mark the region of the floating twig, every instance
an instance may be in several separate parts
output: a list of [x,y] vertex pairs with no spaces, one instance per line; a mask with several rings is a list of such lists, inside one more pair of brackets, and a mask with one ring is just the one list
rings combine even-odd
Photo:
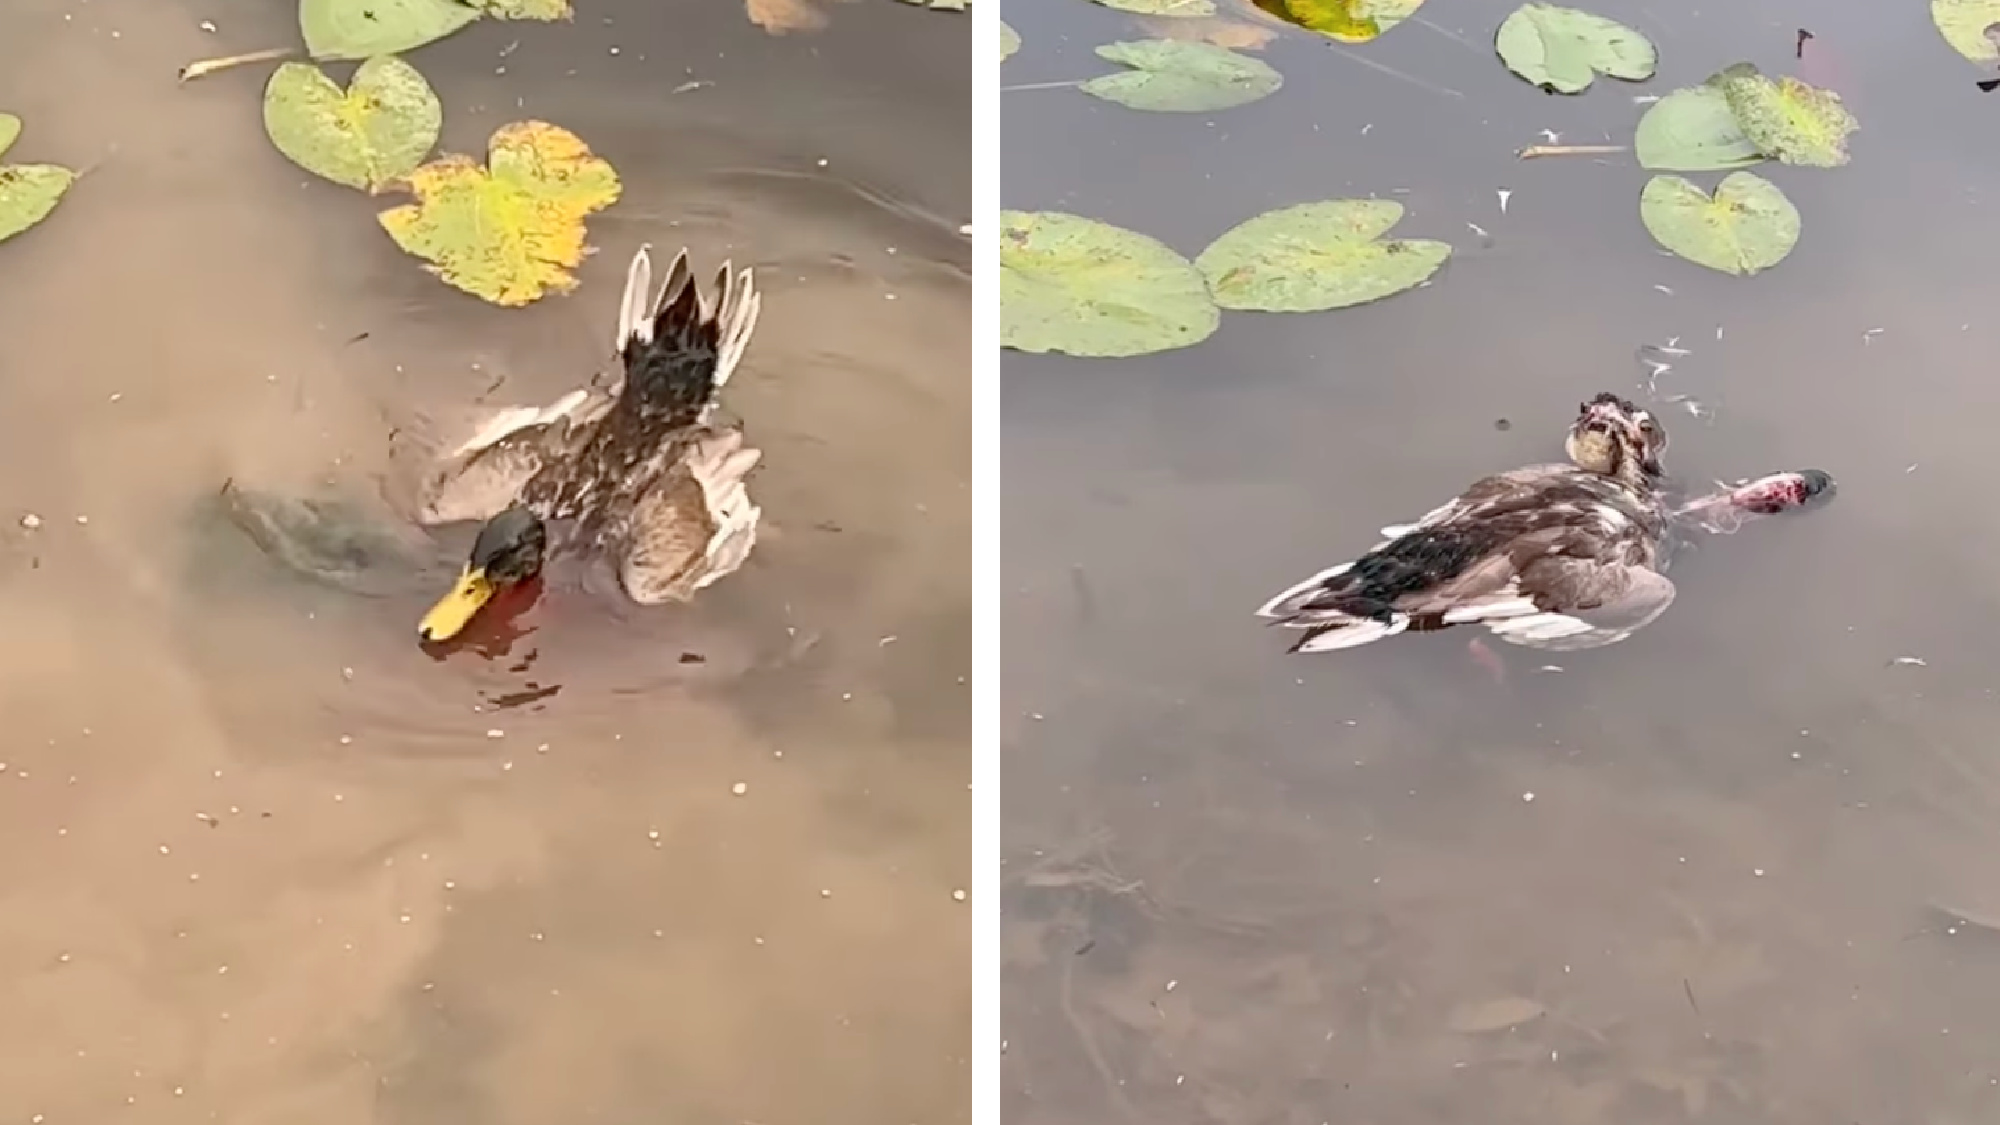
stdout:
[[1529,146],[1516,151],[1517,159],[1525,160],[1547,157],[1578,155],[1601,155],[1622,153],[1628,151],[1628,146],[1607,144],[1542,144]]
[[296,46],[265,49],[234,55],[198,60],[182,67],[178,73],[178,82],[183,84],[220,71],[260,62],[281,60],[301,52]]

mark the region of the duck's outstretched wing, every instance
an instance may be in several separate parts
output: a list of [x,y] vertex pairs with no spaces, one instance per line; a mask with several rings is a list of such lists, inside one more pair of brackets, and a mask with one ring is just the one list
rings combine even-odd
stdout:
[[755,544],[761,513],[748,494],[744,479],[761,457],[761,451],[745,446],[740,430],[704,433],[657,483],[638,499],[617,549],[620,583],[631,600],[644,605],[687,600],[697,591],[739,569]]
[[528,481],[543,467],[569,429],[599,417],[611,402],[607,394],[579,388],[546,407],[506,407],[483,418],[467,438],[444,451],[419,487],[417,521],[428,525],[488,519],[512,504]]
[[713,305],[694,279],[685,247],[676,255],[649,308],[645,296],[651,277],[650,247],[642,245],[631,264],[620,310],[617,345],[623,368],[618,397],[623,406],[672,427],[707,423],[719,393],[738,367],[762,308],[751,269],[734,272],[726,260],[716,275]]
[[1453,619],[1454,613],[1444,615],[1448,624],[1480,622],[1501,639],[1518,645],[1554,651],[1569,651],[1600,647],[1622,641],[1663,614],[1677,596],[1673,581],[1649,568],[1624,563],[1572,558],[1544,558],[1527,565],[1511,585],[1513,596],[1480,606],[1476,614]]

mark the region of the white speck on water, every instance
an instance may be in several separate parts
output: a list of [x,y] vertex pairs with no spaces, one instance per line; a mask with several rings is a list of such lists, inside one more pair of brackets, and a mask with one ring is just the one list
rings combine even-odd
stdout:
[[1762,878],[1765,874],[1765,869],[1761,868],[1753,868],[1752,872],[1754,877]]
[[1927,667],[1927,663],[1923,658],[1915,656],[1898,656],[1891,661],[1891,665]]
[[822,888],[819,893],[820,897],[824,899],[830,898],[832,894],[831,890],[826,888]]
[[1513,192],[1509,189],[1502,188],[1496,190],[1496,195],[1498,199],[1499,210],[1502,214],[1506,213],[1509,201]]
[[952,892],[952,898],[958,902],[965,902],[967,899],[967,892],[963,889],[954,889]]
[[732,794],[739,796],[747,794],[747,783],[739,781],[732,785],[731,790]]
[[217,30],[217,25],[211,20],[204,19],[198,23],[199,29],[208,33],[215,33]]
[[1531,791],[1522,793],[1522,801],[1532,803],[1536,797],[1535,793]]
[[40,527],[42,523],[41,517],[33,513],[27,513],[20,519],[20,525],[25,529],[30,530],[34,530]]
[[496,728],[485,731],[487,739],[497,739],[504,738],[505,734],[504,730]]
[[1170,980],[1165,983],[1164,990],[1167,992],[1172,992],[1177,988],[1178,982],[1177,980]]

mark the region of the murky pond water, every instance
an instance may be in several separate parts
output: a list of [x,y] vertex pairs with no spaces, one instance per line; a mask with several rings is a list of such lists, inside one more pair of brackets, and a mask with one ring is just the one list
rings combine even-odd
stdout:
[[[579,292],[523,310],[490,309],[431,280],[375,229],[370,200],[308,178],[272,151],[258,123],[263,67],[174,86],[181,62],[293,40],[290,0],[28,0],[0,14],[0,103],[28,122],[15,158],[93,167],[48,223],[0,249],[0,621],[0,907],[0,1119],[317,1122],[952,1121],[966,1118],[967,885],[968,435],[968,22],[889,3],[834,5],[822,33],[768,37],[733,3],[586,1],[570,26],[480,25],[414,56],[446,104],[445,149],[480,152],[495,125],[532,115],[572,128],[623,172],[624,200],[596,219]],[[638,611],[556,583],[528,611],[447,655],[419,651],[413,623],[437,588],[415,573],[358,594],[309,582],[262,555],[222,516],[215,492],[226,479],[281,493],[341,495],[383,514],[399,482],[390,432],[487,402],[545,402],[594,371],[609,343],[625,261],[639,242],[756,267],[766,298],[760,329],[727,399],[767,454],[754,486],[772,532],[748,566],[687,608]],[[442,533],[428,551],[454,566],[470,531]]]
[[[1409,206],[1399,233],[1452,240],[1458,253],[1431,287],[1358,309],[1302,317],[1231,314],[1203,346],[1128,362],[1005,357],[1005,1062],[1008,1119],[1023,1123],[1141,1120],[1248,1122],[1974,1122],[2000,1113],[2000,719],[1992,640],[2000,620],[1986,423],[1998,400],[1989,265],[2000,254],[1993,102],[1916,6],[1902,11],[1769,0],[1741,6],[1592,5],[1654,36],[1663,64],[1646,88],[1603,82],[1581,98],[1546,97],[1508,76],[1485,46],[1502,10],[1433,0],[1415,21],[1346,54],[1297,35],[1264,51],[1287,85],[1269,100],[1207,118],[1131,112],[1058,87],[1003,94],[1005,206],[1069,210],[1151,233],[1189,254],[1242,218],[1307,199],[1391,193]],[[1679,602],[1625,645],[1557,657],[1499,646],[1504,680],[1468,655],[1464,629],[1318,657],[1290,657],[1250,611],[1303,574],[1366,550],[1376,527],[1416,517],[1482,473],[1554,456],[1574,403],[1598,390],[1645,391],[1635,348],[1677,337],[1688,350],[1648,400],[1674,430],[1671,468],[1696,481],[1815,465],[1840,478],[1838,503],[1711,541],[1676,565]],[[1632,96],[1692,84],[1739,58],[1792,74],[1797,28],[1863,124],[1848,168],[1766,169],[1804,213],[1803,241],[1779,270],[1744,281],[1659,255],[1636,217],[1643,174],[1627,157],[1514,160],[1548,128],[1570,143],[1625,142],[1640,111]],[[1014,5],[1007,14],[1026,42],[1004,79],[1027,87],[1102,73],[1090,47],[1134,34],[1122,17],[1084,4]],[[1714,409],[1699,420],[1668,399],[1681,394]]]

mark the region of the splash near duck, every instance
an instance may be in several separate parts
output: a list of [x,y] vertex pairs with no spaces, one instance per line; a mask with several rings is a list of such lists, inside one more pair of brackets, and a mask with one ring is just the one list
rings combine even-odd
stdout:
[[1651,622],[1671,605],[1677,589],[1664,574],[1669,534],[1682,524],[1726,534],[1751,519],[1805,508],[1832,497],[1833,478],[1818,470],[1772,474],[1678,505],[1669,500],[1663,458],[1669,439],[1654,414],[1615,394],[1603,393],[1580,405],[1564,441],[1569,462],[1534,465],[1486,477],[1412,524],[1386,527],[1383,541],[1357,559],[1322,570],[1269,599],[1257,612],[1274,624],[1301,631],[1291,652],[1318,652],[1355,647],[1399,634],[1478,624],[1509,643],[1547,650],[1587,649],[1617,643]]
[[419,639],[434,643],[456,637],[495,596],[540,574],[546,557],[559,551],[600,555],[612,562],[625,595],[643,606],[682,600],[740,568],[756,542],[760,513],[744,484],[762,453],[746,445],[740,424],[717,421],[718,396],[744,354],[762,305],[750,269],[735,273],[725,261],[716,277],[714,300],[703,294],[681,250],[651,298],[650,249],[641,246],[629,267],[615,342],[619,370],[609,389],[579,388],[549,406],[502,409],[443,459],[425,481],[417,519],[426,526],[479,520],[481,529],[457,581],[419,622]]

